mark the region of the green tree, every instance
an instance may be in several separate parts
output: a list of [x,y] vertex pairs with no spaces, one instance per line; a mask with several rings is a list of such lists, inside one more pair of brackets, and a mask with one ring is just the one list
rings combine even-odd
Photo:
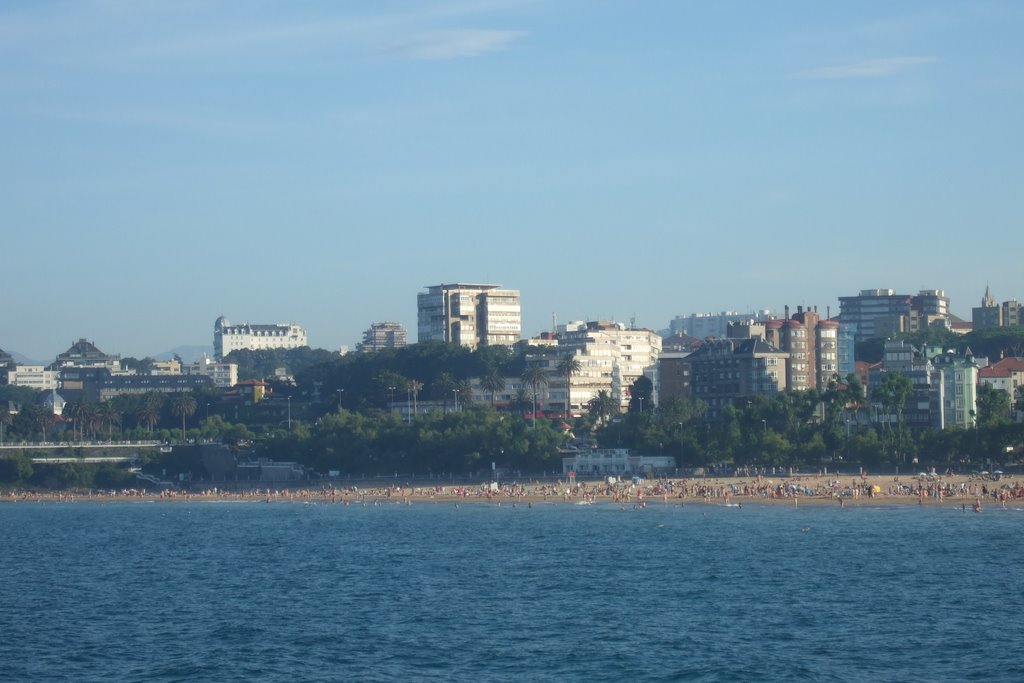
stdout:
[[480,379],[481,388],[490,393],[490,401],[492,408],[495,404],[497,394],[506,388],[506,382],[500,371],[496,367],[491,367]]
[[892,444],[895,455],[898,457],[905,447],[903,412],[907,402],[913,391],[912,383],[906,376],[899,372],[885,372],[881,382],[875,388],[872,397],[882,405],[886,415],[895,414],[897,419],[897,429],[894,435],[890,434]]
[[606,390],[599,390],[597,394],[588,402],[588,409],[591,414],[595,415],[598,423],[604,424],[610,416],[618,412],[619,407],[618,403],[610,393]]
[[0,445],[3,445],[5,432],[6,428],[12,424],[13,420],[13,416],[11,415],[5,401],[0,406]]
[[115,426],[120,426],[122,415],[114,403],[109,400],[100,404],[97,409],[98,418],[101,424],[107,428],[108,434],[108,440],[112,440],[112,431]]
[[162,394],[155,392],[149,392],[144,396],[142,401],[138,408],[137,418],[140,424],[144,424],[151,434],[154,427],[159,421],[163,409],[164,399]]
[[630,388],[630,395],[629,410],[643,413],[645,403],[648,411],[654,411],[653,398],[653,383],[647,376],[640,376],[633,381]]
[[195,397],[189,394],[184,393],[180,393],[175,395],[171,403],[171,413],[182,418],[182,441],[186,441],[186,418],[191,417],[196,412],[197,404]]
[[548,376],[546,371],[540,363],[531,363],[527,367],[522,376],[524,383],[531,388],[533,403],[532,425],[536,429],[536,419],[538,395],[541,387],[545,387],[548,382]]
[[1010,414],[1010,396],[1006,391],[996,388],[986,382],[982,382],[977,385],[976,407],[978,427],[990,427],[1007,422]]
[[572,377],[579,374],[582,370],[582,366],[578,358],[574,355],[570,353],[565,355],[559,361],[556,367],[559,373],[565,378],[566,386],[565,411],[565,418],[569,419],[571,415],[571,401]]

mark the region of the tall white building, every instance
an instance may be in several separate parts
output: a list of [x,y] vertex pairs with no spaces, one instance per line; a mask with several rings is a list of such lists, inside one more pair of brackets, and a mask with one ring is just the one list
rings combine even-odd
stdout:
[[[601,391],[606,391],[616,400],[621,409],[628,408],[632,383],[646,373],[650,374],[656,366],[662,347],[662,337],[655,332],[645,329],[631,329],[620,323],[596,321],[590,322],[569,322],[558,332],[557,347],[560,353],[528,356],[527,363],[541,363],[550,377],[545,388],[546,410],[554,412],[564,412],[567,393],[570,413],[575,415],[585,411],[589,402]],[[564,356],[571,356],[580,363],[580,371],[569,378],[558,371],[558,365]]]
[[211,359],[204,354],[201,359],[193,363],[187,364],[182,367],[183,373],[187,375],[202,375],[210,377],[214,386],[222,388],[230,388],[238,383],[238,364],[231,363],[217,362]]
[[521,314],[520,291],[504,289],[499,285],[459,283],[431,286],[417,295],[418,325],[418,341],[443,341],[473,348],[479,345],[513,345],[521,339]]
[[232,352],[238,350],[294,349],[308,346],[307,335],[303,328],[294,324],[249,324],[232,325],[225,317],[221,316],[215,321],[214,338],[214,358],[219,361]]

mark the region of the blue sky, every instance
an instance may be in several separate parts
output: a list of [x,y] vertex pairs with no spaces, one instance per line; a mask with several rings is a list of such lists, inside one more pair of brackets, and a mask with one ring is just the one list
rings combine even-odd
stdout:
[[427,285],[456,281],[491,282],[522,290],[525,335],[536,334],[557,320],[611,318],[659,329],[680,313],[809,305],[838,312],[838,298],[866,288],[945,289],[955,312],[968,319],[988,283],[996,299],[1024,298],[1021,275],[1024,89],[1024,2],[711,2],[608,0],[481,0],[418,2],[36,0],[0,4],[0,225],[4,226],[0,347],[45,361],[84,336],[108,352],[141,357],[180,345],[212,343],[213,320],[300,323],[316,347],[352,346],[374,321],[401,321],[415,340],[415,294]]

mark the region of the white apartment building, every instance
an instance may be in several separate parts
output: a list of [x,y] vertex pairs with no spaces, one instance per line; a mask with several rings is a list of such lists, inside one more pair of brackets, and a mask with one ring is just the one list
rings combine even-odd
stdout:
[[15,386],[25,387],[41,391],[47,391],[57,389],[58,383],[59,371],[46,369],[44,365],[17,365],[14,369],[7,372],[7,384]]
[[249,324],[233,325],[222,315],[215,321],[214,338],[214,356],[216,360],[222,359],[233,351],[246,349],[250,350],[293,349],[308,346],[307,334],[303,328],[294,324]]
[[[622,409],[629,407],[630,389],[634,381],[656,367],[662,346],[662,338],[655,332],[645,329],[630,329],[620,323],[595,321],[591,322],[574,321],[567,324],[558,334],[559,354],[529,356],[526,362],[543,364],[550,377],[545,392],[545,409],[554,412],[564,412],[568,392],[570,415],[578,415],[586,411],[589,403],[601,391],[607,391]],[[570,354],[580,363],[580,372],[568,378],[557,369],[561,359]]]
[[458,344],[473,349],[480,345],[513,345],[521,339],[521,314],[520,291],[504,289],[499,285],[460,283],[431,286],[417,295],[418,342],[439,341]]
[[222,388],[229,388],[235,386],[238,381],[238,364],[219,362],[215,361],[204,354],[202,358],[194,363],[186,364],[182,367],[183,373],[187,375],[201,375],[210,377],[214,386]]

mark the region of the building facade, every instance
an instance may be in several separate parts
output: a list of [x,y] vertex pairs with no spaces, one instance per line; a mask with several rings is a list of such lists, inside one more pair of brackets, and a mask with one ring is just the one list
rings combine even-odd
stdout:
[[500,285],[460,283],[431,286],[417,296],[418,342],[439,341],[456,344],[473,349],[480,345],[513,345],[521,340],[521,307],[519,290],[502,289]]
[[764,321],[774,318],[772,311],[768,309],[764,309],[746,313],[724,311],[717,313],[692,313],[688,316],[678,316],[669,322],[671,334],[685,334],[702,340],[708,338],[722,339],[728,337],[728,326],[733,323],[746,323]]
[[739,398],[752,395],[772,395],[786,390],[788,377],[787,366],[789,354],[761,338],[711,340],[679,362],[688,366],[690,393],[691,398],[700,400],[707,404],[709,418],[717,418],[724,406]]
[[308,346],[307,335],[303,328],[294,324],[249,324],[232,325],[227,318],[221,316],[215,321],[214,338],[214,360],[221,360],[233,351],[244,350],[292,349]]
[[856,341],[885,336],[899,332],[917,331],[939,322],[946,322],[949,318],[949,299],[942,290],[922,290],[916,295],[897,294],[891,289],[868,289],[860,292],[857,296],[839,297],[840,307],[839,322],[853,331]]
[[1016,300],[1005,301],[1000,304],[996,302],[990,293],[989,289],[986,285],[985,293],[982,299],[980,307],[972,308],[972,326],[974,330],[979,330],[989,328],[1020,325],[1022,320],[1021,313],[1022,304]]
[[41,365],[16,365],[13,370],[9,370],[6,375],[8,385],[25,387],[41,391],[49,391],[57,388],[58,384],[59,371],[49,369]]
[[386,349],[401,348],[407,346],[407,331],[401,324],[392,322],[373,323],[364,333],[362,342],[356,346],[358,352],[371,352]]

